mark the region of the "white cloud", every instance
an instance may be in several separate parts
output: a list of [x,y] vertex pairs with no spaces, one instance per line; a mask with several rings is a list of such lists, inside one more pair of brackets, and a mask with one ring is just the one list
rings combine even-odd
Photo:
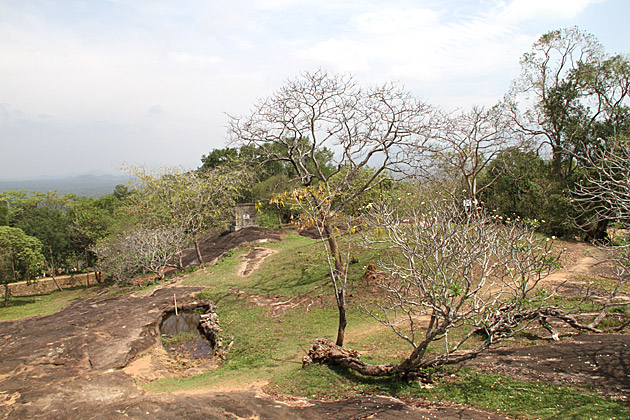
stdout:
[[528,20],[535,19],[551,20],[558,19],[572,19],[581,13],[590,5],[595,3],[599,3],[603,0],[514,0],[506,5],[499,17],[510,22],[524,22]]
[[349,18],[353,31],[345,32],[337,38],[329,38],[299,52],[298,57],[321,63],[336,70],[364,73],[369,77],[399,79],[422,90],[458,78],[471,78],[498,71],[515,73],[519,57],[531,44],[534,38],[520,36],[515,27],[497,19],[497,11],[481,12],[453,21],[452,14],[424,9],[382,9],[360,14]]
[[435,11],[428,9],[412,9],[408,10],[394,9],[389,8],[360,14],[350,19],[354,26],[358,31],[369,34],[387,34],[404,32],[428,25],[435,25],[438,20],[438,15]]

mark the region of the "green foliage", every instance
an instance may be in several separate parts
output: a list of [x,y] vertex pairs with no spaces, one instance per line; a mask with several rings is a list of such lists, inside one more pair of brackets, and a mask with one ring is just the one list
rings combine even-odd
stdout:
[[27,191],[6,191],[0,194],[0,207],[6,206],[8,225],[22,229],[26,234],[38,238],[42,243],[42,252],[46,255],[46,259],[49,264],[52,257],[55,268],[65,270],[71,267],[77,267],[79,261],[86,259],[85,266],[93,265],[94,259],[90,249],[97,240],[107,235],[115,226],[127,220],[126,213],[120,211],[124,202],[111,194],[98,199],[79,197],[69,194],[60,196],[57,192],[35,193]]
[[[267,216],[263,216],[263,221],[270,227],[289,222],[293,213],[290,209],[271,204],[270,201],[275,195],[280,194],[297,187],[299,183],[295,169],[287,160],[289,153],[281,144],[271,144],[263,148],[251,145],[243,145],[237,148],[214,149],[209,155],[202,155],[202,165],[198,171],[202,173],[221,168],[237,168],[247,166],[251,174],[251,182],[240,187],[238,201],[249,201],[257,204],[260,210],[267,215],[274,215],[276,220],[272,222]],[[320,168],[326,177],[335,169],[330,165],[334,154],[324,146],[315,150],[313,154],[315,161],[310,156],[306,158],[304,164],[309,171],[315,173],[316,166]],[[297,142],[305,148],[308,144],[308,139],[298,139]]]
[[123,201],[130,197],[132,193],[126,185],[118,184],[120,185],[116,185],[112,194],[114,198],[119,201]]
[[[382,200],[384,196],[389,197],[395,187],[395,183],[391,179],[388,174],[384,173],[377,174],[375,170],[368,167],[353,170],[343,168],[330,179],[331,184],[335,185],[342,184],[335,188],[339,192],[335,197],[333,205],[343,200],[351,199],[343,208],[343,212],[349,215],[358,216],[368,204]],[[369,185],[368,189],[362,190],[365,185]]]
[[494,211],[503,218],[529,220],[538,222],[541,232],[560,237],[573,235],[579,232],[574,222],[577,215],[571,203],[566,182],[562,181],[556,176],[551,163],[543,160],[533,152],[526,152],[516,150],[505,152],[498,156],[489,166],[480,181],[481,184],[493,180],[492,184],[482,191],[481,202],[488,211]]
[[37,238],[42,242],[43,250],[49,259],[49,253],[51,250],[56,265],[59,262],[64,263],[69,259],[72,252],[70,238],[71,237],[70,226],[71,222],[67,212],[54,208],[42,206],[43,207],[36,207],[24,213],[22,217],[15,223],[15,227],[22,229],[26,234]]
[[20,281],[30,281],[41,272],[45,265],[44,257],[42,254],[42,244],[38,239],[27,235],[20,229],[6,226],[0,226],[0,283],[5,285],[5,306],[8,306],[9,296],[10,292],[8,286],[8,284]]
[[9,225],[9,214],[8,203],[0,198],[0,226],[5,226]]
[[210,154],[206,155],[202,155],[201,159],[202,165],[199,169],[201,171],[205,171],[213,169],[234,163],[239,157],[239,149],[230,147],[226,147],[222,149],[213,149]]
[[8,283],[26,280],[30,280],[44,268],[44,258],[42,254],[42,244],[38,239],[25,234],[21,229],[4,226],[0,226],[0,256],[2,262],[1,269],[2,283]]
[[602,149],[628,135],[630,126],[630,61],[626,55],[608,55],[594,36],[574,28],[556,30],[543,35],[521,59],[522,73],[509,97],[518,120],[519,129],[539,141],[539,147],[551,152],[545,179],[552,188],[541,191],[549,195],[549,202],[544,204],[546,220],[555,225],[549,229],[565,235],[571,230],[561,221],[575,219],[578,225],[587,230],[587,238],[599,240],[604,239],[608,218],[594,212],[592,207],[582,206],[572,212],[566,199],[585,177],[585,168],[591,165],[593,156],[600,155]]

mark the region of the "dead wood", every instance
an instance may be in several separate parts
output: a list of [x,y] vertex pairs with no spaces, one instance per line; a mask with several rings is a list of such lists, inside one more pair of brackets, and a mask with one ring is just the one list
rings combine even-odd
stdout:
[[331,340],[320,338],[315,340],[313,346],[303,358],[303,366],[313,363],[320,364],[328,364],[337,365],[354,370],[366,376],[389,376],[395,373],[395,365],[388,364],[380,365],[374,365],[368,364],[360,360],[360,354],[358,351],[336,345]]

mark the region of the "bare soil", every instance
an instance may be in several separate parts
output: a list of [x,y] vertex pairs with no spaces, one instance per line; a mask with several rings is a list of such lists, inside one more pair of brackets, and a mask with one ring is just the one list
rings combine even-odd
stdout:
[[[161,394],[147,394],[133,379],[150,380],[164,373],[156,370],[154,361],[164,360],[160,350],[158,325],[162,314],[171,308],[174,293],[178,302],[191,302],[199,287],[182,287],[172,283],[155,290],[151,295],[124,294],[115,296],[103,295],[75,301],[62,311],[49,316],[0,323],[0,419],[280,419],[360,419],[365,418],[388,419],[500,419],[504,416],[461,408],[439,406],[418,408],[388,397],[363,397],[331,402],[307,400],[281,401],[263,393],[260,388],[227,392],[205,392]],[[586,387],[621,398],[630,394],[630,335],[581,335],[565,341],[510,349],[498,349],[473,362],[477,367],[530,379],[557,380]],[[281,232],[250,228],[216,238],[201,246],[207,261],[218,257],[227,250],[244,243],[283,237]],[[252,297],[273,308],[292,305],[263,297]]]

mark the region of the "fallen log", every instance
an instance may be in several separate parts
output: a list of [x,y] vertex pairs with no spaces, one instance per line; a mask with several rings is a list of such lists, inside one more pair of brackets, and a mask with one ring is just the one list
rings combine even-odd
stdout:
[[322,338],[318,338],[314,342],[313,346],[303,358],[303,366],[314,363],[317,364],[328,364],[337,365],[354,370],[364,375],[371,376],[390,376],[395,374],[395,365],[388,364],[380,365],[376,365],[368,364],[360,360],[360,353],[355,350],[338,346],[330,340]]

